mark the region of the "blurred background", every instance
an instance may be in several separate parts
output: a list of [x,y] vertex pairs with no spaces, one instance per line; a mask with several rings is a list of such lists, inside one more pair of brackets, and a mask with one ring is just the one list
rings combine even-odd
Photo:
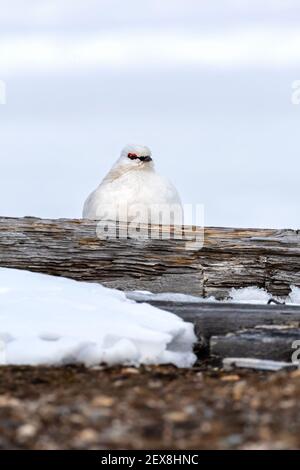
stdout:
[[205,204],[205,225],[225,226],[299,228],[299,143],[300,107],[292,104],[292,82],[300,78],[300,0],[100,0],[0,0],[0,79],[6,83],[6,104],[0,105],[0,216],[80,217],[84,199],[100,183],[126,143],[138,143],[150,146],[156,160],[157,169],[171,179],[179,189],[184,203]]

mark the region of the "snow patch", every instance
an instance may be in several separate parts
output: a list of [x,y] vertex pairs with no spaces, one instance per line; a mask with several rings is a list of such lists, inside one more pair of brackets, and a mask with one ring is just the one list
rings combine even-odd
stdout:
[[289,295],[287,304],[288,303],[296,304],[300,305],[300,288],[295,286],[291,286],[291,292]]
[[255,286],[250,286],[243,288],[232,288],[229,293],[228,298],[224,299],[223,301],[219,300],[212,296],[208,297],[208,298],[176,293],[159,293],[157,294],[146,291],[132,291],[126,293],[127,298],[141,302],[158,301],[179,302],[183,303],[188,302],[194,303],[213,302],[240,303],[253,304],[259,304],[266,305],[271,298],[287,304],[296,304],[300,305],[300,287],[291,286],[291,294],[286,298],[282,298],[274,296],[262,288]]
[[11,269],[0,268],[0,346],[2,345],[0,360],[1,364],[58,365],[81,363],[90,366],[105,363],[109,365],[122,364],[138,365],[143,364],[157,364],[172,363],[179,367],[191,367],[196,359],[192,351],[196,339],[192,323],[185,322],[174,314],[160,310],[152,306],[127,299],[124,293],[95,284]]
[[229,294],[231,302],[242,303],[266,304],[273,296],[263,289],[255,286],[252,286],[244,288],[237,289],[235,288],[231,289]]
[[214,297],[209,297],[207,298],[189,295],[177,293],[153,293],[146,291],[131,291],[126,293],[127,298],[137,301],[142,301],[146,302],[151,301],[159,301],[182,302],[180,303],[189,302],[198,303],[209,302],[218,302]]

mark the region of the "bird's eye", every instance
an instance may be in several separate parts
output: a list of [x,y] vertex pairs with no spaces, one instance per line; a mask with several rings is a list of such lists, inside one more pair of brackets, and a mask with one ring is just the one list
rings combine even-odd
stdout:
[[128,158],[131,158],[129,159],[134,160],[138,158],[136,154],[130,153],[128,153]]

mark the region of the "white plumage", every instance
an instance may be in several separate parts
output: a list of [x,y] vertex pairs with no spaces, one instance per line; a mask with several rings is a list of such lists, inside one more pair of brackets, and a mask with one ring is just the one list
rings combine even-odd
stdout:
[[146,223],[156,223],[181,225],[183,221],[183,212],[180,197],[175,187],[166,179],[158,174],[155,170],[150,149],[144,146],[136,145],[128,145],[122,151],[119,159],[95,191],[89,196],[84,205],[83,218],[98,220],[113,220],[132,221]]

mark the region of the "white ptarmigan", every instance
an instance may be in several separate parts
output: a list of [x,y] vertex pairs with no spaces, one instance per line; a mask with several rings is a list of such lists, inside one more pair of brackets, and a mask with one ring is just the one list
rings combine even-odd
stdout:
[[142,223],[165,224],[174,224],[179,225],[183,224],[183,209],[179,195],[175,187],[166,179],[158,174],[155,170],[150,149],[140,145],[127,145],[122,151],[120,157],[96,190],[89,196],[84,205],[83,218],[97,220],[110,220],[133,221]]

